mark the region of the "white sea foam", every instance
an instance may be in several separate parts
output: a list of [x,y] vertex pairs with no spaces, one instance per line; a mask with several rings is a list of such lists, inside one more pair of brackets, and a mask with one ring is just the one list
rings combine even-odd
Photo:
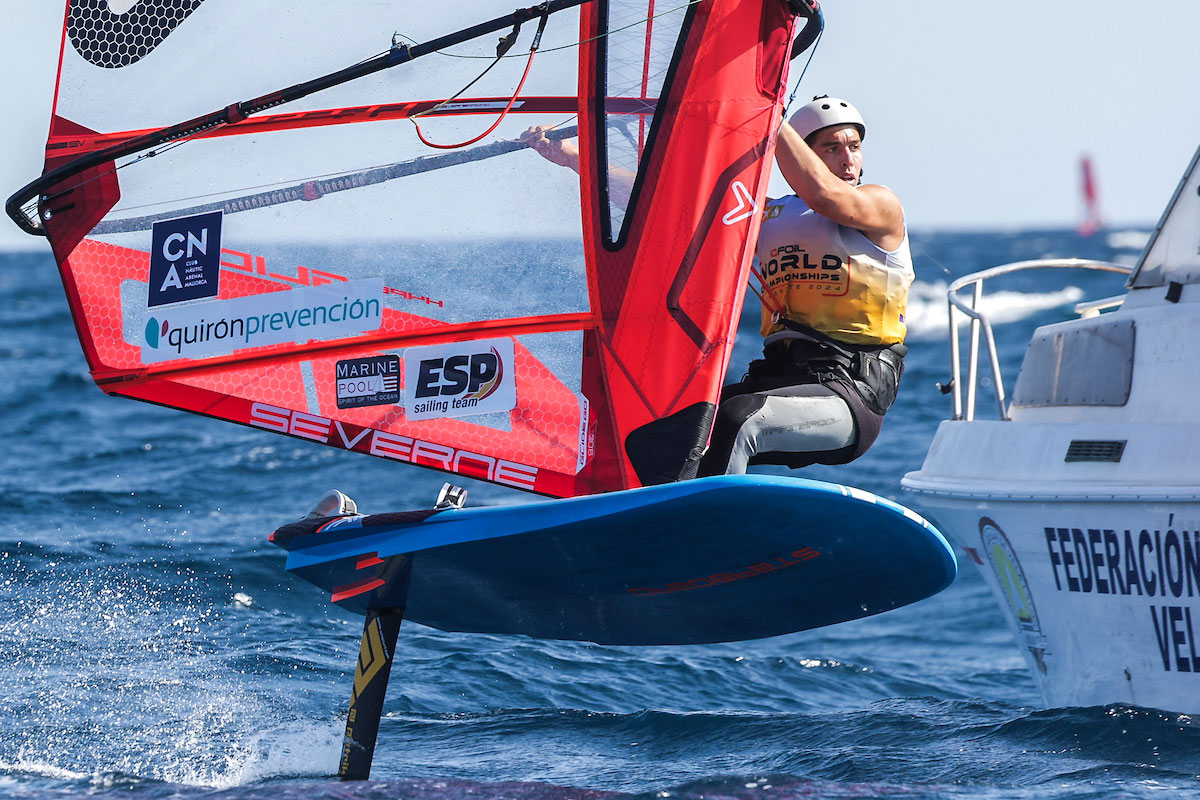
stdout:
[[254,659],[265,647],[230,637],[232,623],[223,621],[220,608],[207,605],[197,590],[211,579],[177,566],[168,579],[126,564],[95,567],[82,573],[65,571],[55,582],[36,582],[38,566],[56,567],[60,562],[6,552],[0,556],[10,591],[17,593],[0,625],[0,653],[9,654],[10,666],[26,677],[21,689],[9,692],[9,702],[30,709],[21,717],[27,730],[21,748],[0,762],[0,771],[66,781],[90,780],[101,789],[114,780],[145,779],[222,789],[280,776],[322,776],[336,773],[345,721],[297,722],[294,710],[245,679],[246,672],[236,666],[240,659]]
[[1121,250],[1133,250],[1140,251],[1144,249],[1151,235],[1151,231],[1130,229],[1110,232],[1106,235],[1106,244],[1111,248]]
[[0,771],[4,772],[34,775],[66,781],[82,780],[89,775],[63,768],[34,759],[30,760],[19,756],[15,762],[0,761]]
[[161,778],[177,783],[226,789],[277,777],[320,777],[337,773],[346,723],[340,719],[324,723],[299,722],[274,727],[253,735],[225,754],[223,767],[211,769],[186,758],[175,766],[164,769]]
[[[1080,287],[1068,286],[1056,291],[1041,293],[1030,293],[1011,291],[984,292],[981,308],[993,326],[1022,320],[1046,310],[1062,307],[1070,308],[1084,298],[1084,292]],[[911,287],[906,315],[909,340],[944,339],[948,334],[948,307],[946,293],[949,285],[945,282],[928,283],[918,282]]]

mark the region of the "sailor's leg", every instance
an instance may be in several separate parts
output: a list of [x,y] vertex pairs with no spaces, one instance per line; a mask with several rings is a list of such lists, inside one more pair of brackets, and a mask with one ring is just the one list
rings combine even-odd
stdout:
[[837,451],[855,444],[856,426],[850,407],[840,396],[818,384],[808,384],[728,397],[723,401],[718,411],[709,450],[702,464],[702,474],[744,474],[751,458],[768,453],[821,453]]

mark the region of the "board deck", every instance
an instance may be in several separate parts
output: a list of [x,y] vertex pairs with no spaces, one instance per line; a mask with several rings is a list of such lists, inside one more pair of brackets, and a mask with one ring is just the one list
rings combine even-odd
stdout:
[[[606,494],[518,505],[422,511],[306,520],[281,527],[271,540],[288,551],[286,569],[329,591],[337,605],[360,614],[370,609],[404,607],[404,618],[447,631],[499,633],[624,645],[689,644],[756,639],[814,628],[880,613],[928,597],[949,585],[958,569],[951,547],[935,528],[913,511],[864,491],[835,484],[785,477],[746,475],[707,478]],[[389,579],[403,572],[408,583]]]

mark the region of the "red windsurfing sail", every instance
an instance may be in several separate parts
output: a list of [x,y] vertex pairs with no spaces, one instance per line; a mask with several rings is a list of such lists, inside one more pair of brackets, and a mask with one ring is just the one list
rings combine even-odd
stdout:
[[1084,206],[1084,217],[1077,227],[1077,232],[1082,236],[1091,236],[1100,230],[1103,225],[1099,204],[1099,200],[1093,166],[1090,156],[1084,155],[1080,161],[1081,194]]
[[[30,196],[15,196],[7,208],[27,230],[42,229],[52,244],[91,373],[103,390],[354,451],[555,496],[595,493],[688,477],[704,447],[729,355],[763,200],[793,29],[793,15],[784,0],[704,0],[664,4],[659,0],[559,0],[519,11],[493,0],[430,9],[426,3],[358,0],[293,8],[291,3],[218,4],[195,0],[142,0],[120,14],[98,0],[69,0],[44,179]],[[551,137],[577,139],[578,171],[544,160],[519,140],[531,125],[554,125]],[[448,152],[423,145],[413,121],[431,142],[469,141],[498,122],[481,143]]]

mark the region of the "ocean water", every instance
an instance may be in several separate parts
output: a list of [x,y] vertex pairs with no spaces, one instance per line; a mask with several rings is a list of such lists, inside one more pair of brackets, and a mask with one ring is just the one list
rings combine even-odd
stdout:
[[[46,253],[0,253],[0,404],[7,434],[0,473],[4,513],[0,544],[0,798],[65,797],[209,798],[356,798],[586,800],[627,796],[761,800],[792,798],[1147,798],[1200,796],[1200,726],[1190,717],[1139,707],[1044,708],[999,610],[969,562],[954,585],[936,597],[877,617],[769,640],[711,646],[632,648],[445,633],[407,622],[401,631],[371,782],[341,785],[334,777],[362,621],[330,606],[323,592],[283,572],[284,553],[265,541],[270,531],[300,515],[330,486],[346,490],[367,513],[429,506],[444,479],[441,475],[104,395],[87,375],[55,267]],[[917,466],[950,402],[935,386],[948,378],[944,285],[965,272],[1018,259],[1073,255],[1131,260],[1134,254],[1062,231],[913,235],[919,277],[910,308],[910,354],[901,394],[875,447],[853,465],[804,469],[803,476],[852,484],[904,502],[899,481]],[[1006,377],[1014,379],[1032,325],[1068,317],[1078,300],[1120,293],[1121,279],[1064,272],[1051,278],[1018,275],[989,296],[993,318],[1012,321],[997,332]],[[733,372],[756,355],[755,319],[746,316]],[[470,503],[514,502],[511,491],[470,483]]]

